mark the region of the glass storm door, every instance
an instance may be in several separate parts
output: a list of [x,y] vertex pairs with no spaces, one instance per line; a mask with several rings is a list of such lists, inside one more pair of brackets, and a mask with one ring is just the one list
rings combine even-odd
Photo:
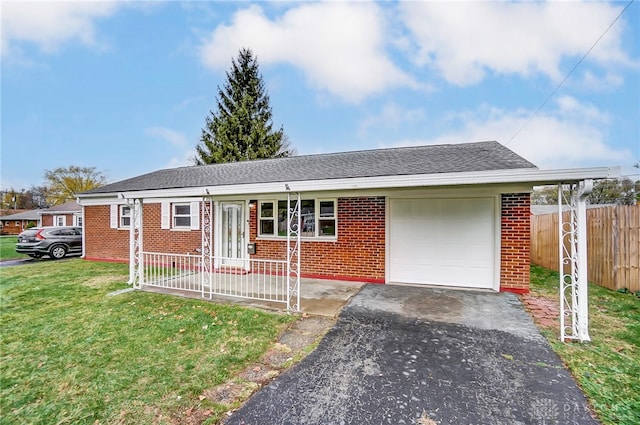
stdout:
[[235,266],[242,266],[244,257],[244,214],[243,203],[239,202],[226,202],[221,204],[221,222],[222,246],[221,254],[224,258],[221,264]]

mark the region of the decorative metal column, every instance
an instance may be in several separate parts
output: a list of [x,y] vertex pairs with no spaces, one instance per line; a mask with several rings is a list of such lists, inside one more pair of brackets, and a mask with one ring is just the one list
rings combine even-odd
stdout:
[[128,199],[127,204],[130,208],[130,275],[128,284],[132,285],[133,289],[139,289],[144,282],[143,251],[143,201],[142,199]]
[[201,285],[202,297],[205,297],[205,286],[208,286],[209,290],[209,298],[212,298],[212,280],[212,252],[213,230],[213,203],[211,199],[203,198],[201,203],[202,215],[202,229],[201,234],[202,238],[201,245]]
[[[560,290],[560,314],[561,340],[576,339],[582,342],[590,341],[588,329],[588,275],[586,233],[586,197],[592,190],[592,180],[587,180],[582,182],[565,185],[558,184],[558,214],[559,256]],[[566,221],[563,212],[563,204],[569,207]]]
[[293,194],[288,192],[287,207],[288,214],[287,221],[287,283],[287,311],[300,311],[300,250],[301,226],[301,200],[300,193]]

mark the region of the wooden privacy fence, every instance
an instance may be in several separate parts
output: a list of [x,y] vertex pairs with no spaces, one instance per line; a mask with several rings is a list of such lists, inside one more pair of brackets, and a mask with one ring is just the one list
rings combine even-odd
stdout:
[[[626,288],[633,292],[640,291],[640,205],[631,206],[627,205],[587,209],[587,218],[588,281],[613,290]],[[535,215],[531,216],[531,262],[544,267],[558,271],[559,267],[558,238],[558,213],[553,214]],[[565,220],[568,220],[568,212],[565,212]]]

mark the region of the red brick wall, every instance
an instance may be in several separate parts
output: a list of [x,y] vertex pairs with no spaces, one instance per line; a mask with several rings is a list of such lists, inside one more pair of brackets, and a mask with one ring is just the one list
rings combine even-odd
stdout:
[[107,260],[129,260],[129,234],[128,230],[110,229],[110,205],[102,205],[100,206],[86,206],[84,209],[84,240],[85,258]]
[[[338,199],[338,241],[323,241],[307,240],[302,242],[301,271],[304,276],[357,280],[381,283],[385,281],[385,197],[352,197]],[[529,292],[530,208],[530,197],[528,193],[502,194],[501,221],[501,252],[500,291]],[[128,261],[129,256],[129,231],[110,228],[110,206],[86,206],[85,211],[85,249],[87,258]],[[201,231],[180,231],[160,229],[160,204],[145,204],[144,209],[144,221],[145,225],[143,246],[145,251],[180,253],[192,252],[201,245]],[[256,243],[256,254],[250,257],[261,259],[286,259],[286,240],[257,240],[257,205],[249,209],[249,242]]]
[[[90,259],[121,260],[129,261],[129,231],[125,229],[110,229],[110,206],[85,206],[85,257]],[[183,231],[161,229],[161,207],[159,203],[144,204],[143,215],[144,226],[143,233],[143,251],[185,254],[194,252],[201,244],[201,230]]]
[[2,224],[2,228],[0,230],[1,235],[17,235],[28,228],[30,225],[34,226],[37,224],[36,221],[30,220],[3,220]]
[[515,194],[502,194],[501,201],[501,261],[500,290],[505,291],[521,293],[529,292],[530,276],[530,193],[517,193]]
[[[301,275],[318,277],[384,283],[385,279],[385,197],[365,197],[361,198],[338,198],[338,241],[301,241]],[[286,240],[257,240],[257,207],[251,207],[250,212],[250,241],[256,243],[256,254],[251,258],[268,259],[286,259]]]

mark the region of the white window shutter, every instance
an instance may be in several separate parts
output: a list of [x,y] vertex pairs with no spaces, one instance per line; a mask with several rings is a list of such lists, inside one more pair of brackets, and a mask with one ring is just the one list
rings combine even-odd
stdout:
[[162,202],[161,205],[161,228],[164,229],[170,229],[170,203],[166,202]]
[[190,207],[190,212],[191,216],[190,221],[190,226],[191,230],[199,230],[200,219],[199,216],[199,211],[200,203],[198,202],[191,202]]
[[110,228],[118,228],[118,205],[110,205]]
[[67,217],[65,214],[63,217],[63,226],[67,226],[68,225],[67,221]]

